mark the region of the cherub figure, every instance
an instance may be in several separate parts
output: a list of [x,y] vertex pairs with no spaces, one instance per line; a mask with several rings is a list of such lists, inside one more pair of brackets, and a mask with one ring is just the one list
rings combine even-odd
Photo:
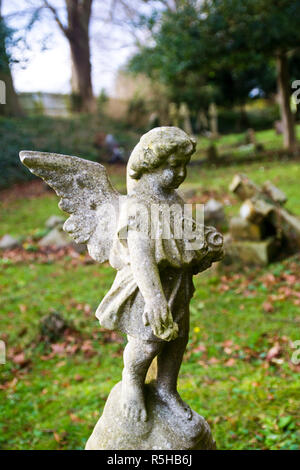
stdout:
[[[141,138],[131,154],[127,167],[127,196],[122,196],[111,186],[104,167],[100,164],[69,156],[23,151],[20,155],[21,160],[32,172],[45,180],[61,198],[59,207],[71,215],[63,227],[78,243],[86,243],[91,257],[100,263],[108,260],[117,273],[113,285],[100,304],[95,314],[104,328],[119,330],[127,335],[128,341],[124,351],[124,367],[122,375],[122,403],[124,415],[134,421],[147,421],[144,393],[145,376],[153,360],[157,356],[156,392],[160,399],[182,419],[190,420],[193,412],[181,398],[177,390],[177,378],[188,339],[189,327],[189,303],[194,291],[192,279],[193,275],[205,270],[215,261],[222,258],[223,237],[211,227],[205,227],[203,241],[195,248],[191,248],[190,240],[174,236],[176,226],[174,217],[162,222],[169,228],[169,235],[164,237],[161,222],[166,207],[181,207],[182,213],[179,224],[184,223],[184,202],[176,190],[186,177],[186,167],[195,149],[195,141],[177,127],[160,127],[151,130]],[[151,232],[139,229],[148,218],[152,206],[156,206],[159,222]]]

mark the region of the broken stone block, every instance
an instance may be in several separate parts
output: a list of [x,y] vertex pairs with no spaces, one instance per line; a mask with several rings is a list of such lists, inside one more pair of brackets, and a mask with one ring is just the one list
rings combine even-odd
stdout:
[[235,240],[243,240],[258,241],[262,240],[265,234],[264,226],[251,223],[248,220],[241,217],[233,217],[229,223],[229,228],[231,236]]
[[297,217],[291,214],[281,207],[277,207],[272,213],[270,219],[271,221],[277,229],[278,233],[283,234],[287,248],[291,252],[297,252],[300,248],[300,218]]
[[278,251],[278,241],[273,237],[269,237],[268,239],[261,241],[235,241],[231,239],[226,239],[225,250],[225,255],[232,261],[237,261],[242,264],[266,266],[274,259]]
[[62,227],[55,227],[44,237],[40,240],[39,245],[40,246],[53,246],[59,248],[67,246],[71,244],[72,240],[67,233],[63,231]]
[[264,189],[263,190],[273,201],[278,203],[282,205],[287,201],[287,196],[278,188],[269,181],[265,181],[262,187]]
[[65,221],[65,218],[55,215],[51,215],[47,220],[45,224],[46,227],[51,229],[59,225],[63,225]]
[[235,175],[229,187],[230,191],[234,193],[243,201],[247,199],[249,199],[256,195],[260,194],[261,191],[259,187],[245,175],[243,175],[237,174],[239,175]]
[[260,224],[264,219],[270,215],[274,208],[273,205],[266,202],[262,199],[256,199],[246,199],[240,208],[240,216],[244,219],[256,224]]
[[0,241],[0,249],[3,250],[8,249],[12,249],[18,246],[20,246],[20,242],[15,238],[8,234],[7,234],[3,236]]

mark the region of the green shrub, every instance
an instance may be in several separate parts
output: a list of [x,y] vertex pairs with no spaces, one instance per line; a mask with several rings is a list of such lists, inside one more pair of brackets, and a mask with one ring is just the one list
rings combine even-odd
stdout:
[[249,111],[244,111],[243,116],[239,110],[231,110],[223,109],[219,111],[218,120],[219,131],[220,133],[243,132],[248,128],[252,128],[256,130],[263,130],[275,127],[274,126],[274,122],[280,118],[278,106],[274,105],[260,109],[253,109]]
[[3,118],[0,118],[0,139],[1,143],[0,168],[0,188],[4,188],[7,187],[15,182],[28,180],[34,177],[20,162],[19,157],[19,151],[23,149],[31,149],[33,145],[31,138],[21,129],[19,127],[15,121]]

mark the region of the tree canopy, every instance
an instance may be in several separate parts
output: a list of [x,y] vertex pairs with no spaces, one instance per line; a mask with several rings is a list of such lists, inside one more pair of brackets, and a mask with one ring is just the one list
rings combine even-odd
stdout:
[[299,54],[300,44],[300,9],[298,0],[242,0],[207,0],[200,3],[195,0],[187,0],[178,3],[176,10],[165,9],[161,15],[154,13],[148,18],[149,28],[152,32],[152,42],[150,46],[140,48],[139,52],[130,60],[129,69],[134,72],[142,72],[166,85],[170,98],[176,102],[185,101],[192,109],[201,106],[207,106],[207,102],[214,100],[225,105],[243,104],[249,97],[251,91],[256,88],[265,96],[276,90],[276,79],[281,108],[282,118],[286,134],[290,133],[285,142],[286,147],[292,147],[294,138],[292,117],[289,106],[290,92],[289,87],[288,64],[290,57]]

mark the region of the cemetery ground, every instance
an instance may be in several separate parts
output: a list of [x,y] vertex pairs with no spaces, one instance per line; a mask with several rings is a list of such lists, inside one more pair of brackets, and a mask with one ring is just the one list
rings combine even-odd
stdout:
[[[45,221],[53,214],[61,215],[57,206],[58,198],[51,192],[42,190],[42,183],[36,181],[2,192],[0,237],[6,233],[22,238],[22,247],[4,253],[1,262],[0,284],[2,301],[0,323],[1,338],[7,345],[7,363],[0,366],[0,449],[82,449],[102,410],[112,386],[121,379],[122,357],[125,340],[121,335],[101,328],[93,313],[113,281],[114,271],[109,266],[92,263],[88,256],[66,249],[39,251],[36,240],[43,233]],[[265,268],[246,268],[233,270],[225,267],[211,270],[194,278],[196,291],[191,303],[191,320],[190,339],[181,370],[179,385],[180,393],[193,409],[204,416],[210,424],[219,449],[298,449],[300,445],[299,428],[300,365],[292,363],[293,343],[300,339],[300,254],[281,262],[274,263]],[[227,190],[234,173],[243,172],[259,184],[268,179],[285,192],[288,198],[287,207],[300,217],[300,200],[299,195],[300,165],[295,161],[214,168],[190,167],[184,189],[197,188],[192,201],[204,202],[211,196],[225,203],[228,216],[236,214],[241,203]],[[68,325],[61,337],[52,341],[42,336],[40,319],[52,312],[60,313]],[[125,168],[109,168],[111,178],[118,190],[125,190]]]

